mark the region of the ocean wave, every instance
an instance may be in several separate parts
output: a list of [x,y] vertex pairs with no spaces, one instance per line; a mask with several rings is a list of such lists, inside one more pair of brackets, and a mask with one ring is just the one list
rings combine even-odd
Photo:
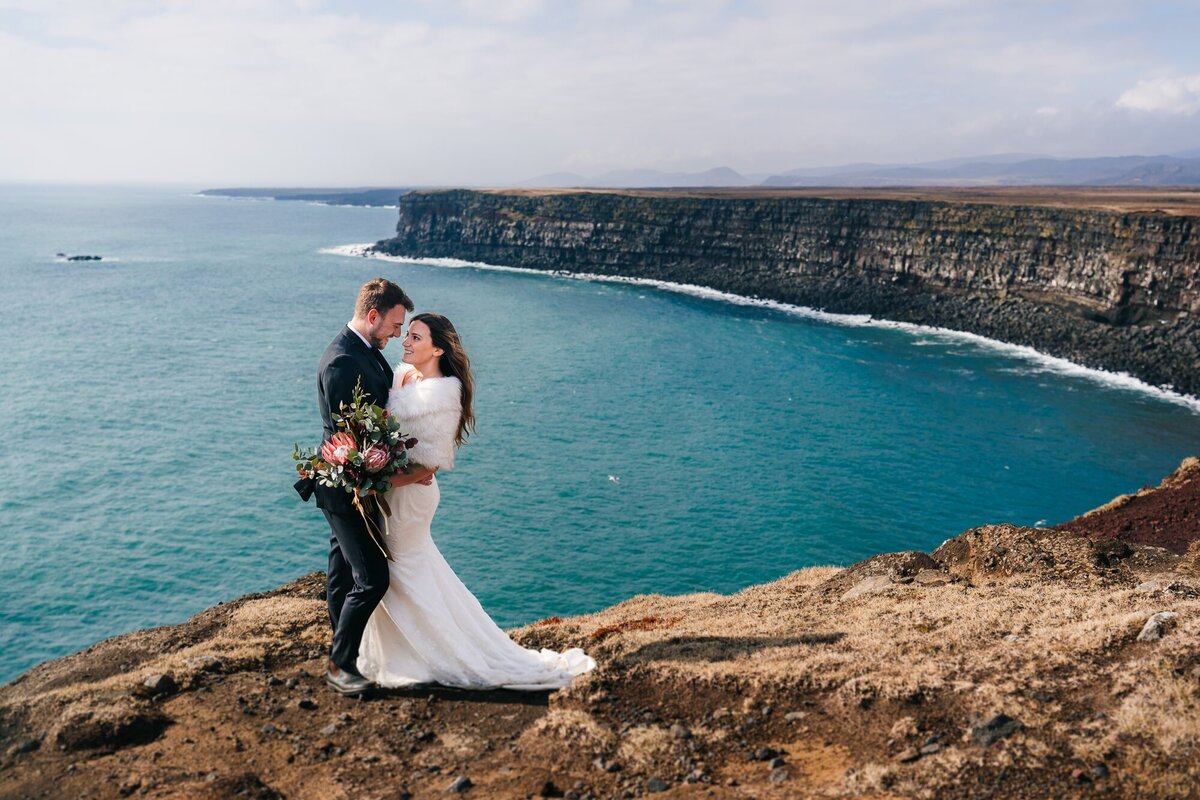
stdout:
[[1083,366],[1062,358],[1043,353],[1031,347],[1003,342],[977,334],[933,326],[879,319],[865,314],[842,314],[766,299],[733,294],[702,286],[651,279],[557,270],[551,271],[498,265],[447,258],[418,258],[387,255],[369,251],[373,244],[349,244],[321,249],[321,253],[353,257],[366,257],[398,263],[421,264],[447,268],[468,268],[556,277],[568,279],[642,286],[737,305],[765,308],[794,316],[840,326],[878,328],[903,331],[916,336],[917,345],[971,343],[989,351],[1028,362],[1032,372],[1084,379],[1110,387],[1139,393],[1185,407],[1200,414],[1200,398],[1149,384],[1127,373],[1110,371]]
[[338,208],[368,208],[394,210],[398,209],[399,205],[377,205],[344,203],[337,203],[314,200],[304,200],[304,204]]
[[257,202],[266,201],[273,201],[277,198],[266,196],[225,195],[219,194],[210,194],[199,192],[183,196],[210,199],[245,201],[253,201]]

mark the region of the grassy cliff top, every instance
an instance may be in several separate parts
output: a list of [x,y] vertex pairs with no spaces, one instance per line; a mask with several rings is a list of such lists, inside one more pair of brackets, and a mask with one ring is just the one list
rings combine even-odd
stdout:
[[[1159,213],[1187,216],[1200,216],[1200,188],[1053,187],[905,188],[812,188],[741,187],[733,188],[676,189],[500,188],[475,189],[483,193],[540,196],[587,193],[656,197],[687,197],[757,199],[790,198],[816,198],[840,200],[885,200],[997,205],[1033,206],[1072,209],[1088,209],[1132,213]],[[416,194],[443,190],[419,190]]]

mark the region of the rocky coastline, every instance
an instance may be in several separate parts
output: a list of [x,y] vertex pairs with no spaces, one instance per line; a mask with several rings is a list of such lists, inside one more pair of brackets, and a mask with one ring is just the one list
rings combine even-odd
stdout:
[[1165,211],[1139,195],[1139,204],[1123,207],[1094,202],[1070,204],[1070,189],[1051,193],[1006,196],[999,190],[937,194],[833,191],[830,196],[720,192],[473,190],[415,191],[400,197],[397,236],[375,244],[375,253],[411,257],[445,257],[543,270],[615,275],[700,285],[731,293],[827,310],[960,330],[1035,349],[1088,367],[1127,373],[1150,384],[1200,396],[1200,203],[1178,203]]
[[130,633],[36,667],[0,689],[0,798],[375,798],[467,797],[896,798],[1196,797],[1200,776],[1200,460],[1192,458],[1159,485],[1118,499],[1055,530],[992,525],[966,531],[931,552],[886,553],[851,566],[808,568],[732,595],[639,596],[591,615],[546,619],[509,633],[526,646],[585,647],[600,665],[568,689],[553,693],[471,692],[429,687],[354,700],[331,694],[320,683],[328,634],[321,573],[208,609],[183,624]]

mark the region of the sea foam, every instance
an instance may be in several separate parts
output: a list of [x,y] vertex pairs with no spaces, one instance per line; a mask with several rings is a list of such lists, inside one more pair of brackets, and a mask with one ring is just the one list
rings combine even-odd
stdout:
[[1047,354],[1027,346],[1008,343],[972,333],[921,324],[880,319],[867,314],[843,314],[761,298],[738,295],[702,286],[651,279],[559,270],[543,270],[499,265],[448,258],[421,258],[387,255],[372,251],[370,242],[321,249],[322,253],[351,257],[365,257],[398,263],[417,264],[456,269],[467,268],[555,277],[565,279],[636,285],[737,305],[764,308],[833,325],[900,330],[921,337],[912,342],[916,347],[940,343],[969,343],[1005,356],[1018,358],[1030,364],[1030,374],[1046,373],[1084,379],[1110,387],[1138,393],[1183,406],[1200,415],[1200,398],[1149,384],[1127,373],[1110,371],[1083,366],[1065,359]]

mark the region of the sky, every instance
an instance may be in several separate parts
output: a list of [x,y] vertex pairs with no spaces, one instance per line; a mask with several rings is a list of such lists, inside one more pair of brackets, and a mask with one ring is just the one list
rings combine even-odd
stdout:
[[854,162],[905,163],[999,153],[1030,153],[1062,157],[1173,153],[1200,149],[1200,3],[1022,0],[246,0],[0,0],[0,181],[176,183],[212,186],[334,186],[507,185],[561,170],[592,177],[614,169],[649,168],[687,173],[725,165],[750,176]]

